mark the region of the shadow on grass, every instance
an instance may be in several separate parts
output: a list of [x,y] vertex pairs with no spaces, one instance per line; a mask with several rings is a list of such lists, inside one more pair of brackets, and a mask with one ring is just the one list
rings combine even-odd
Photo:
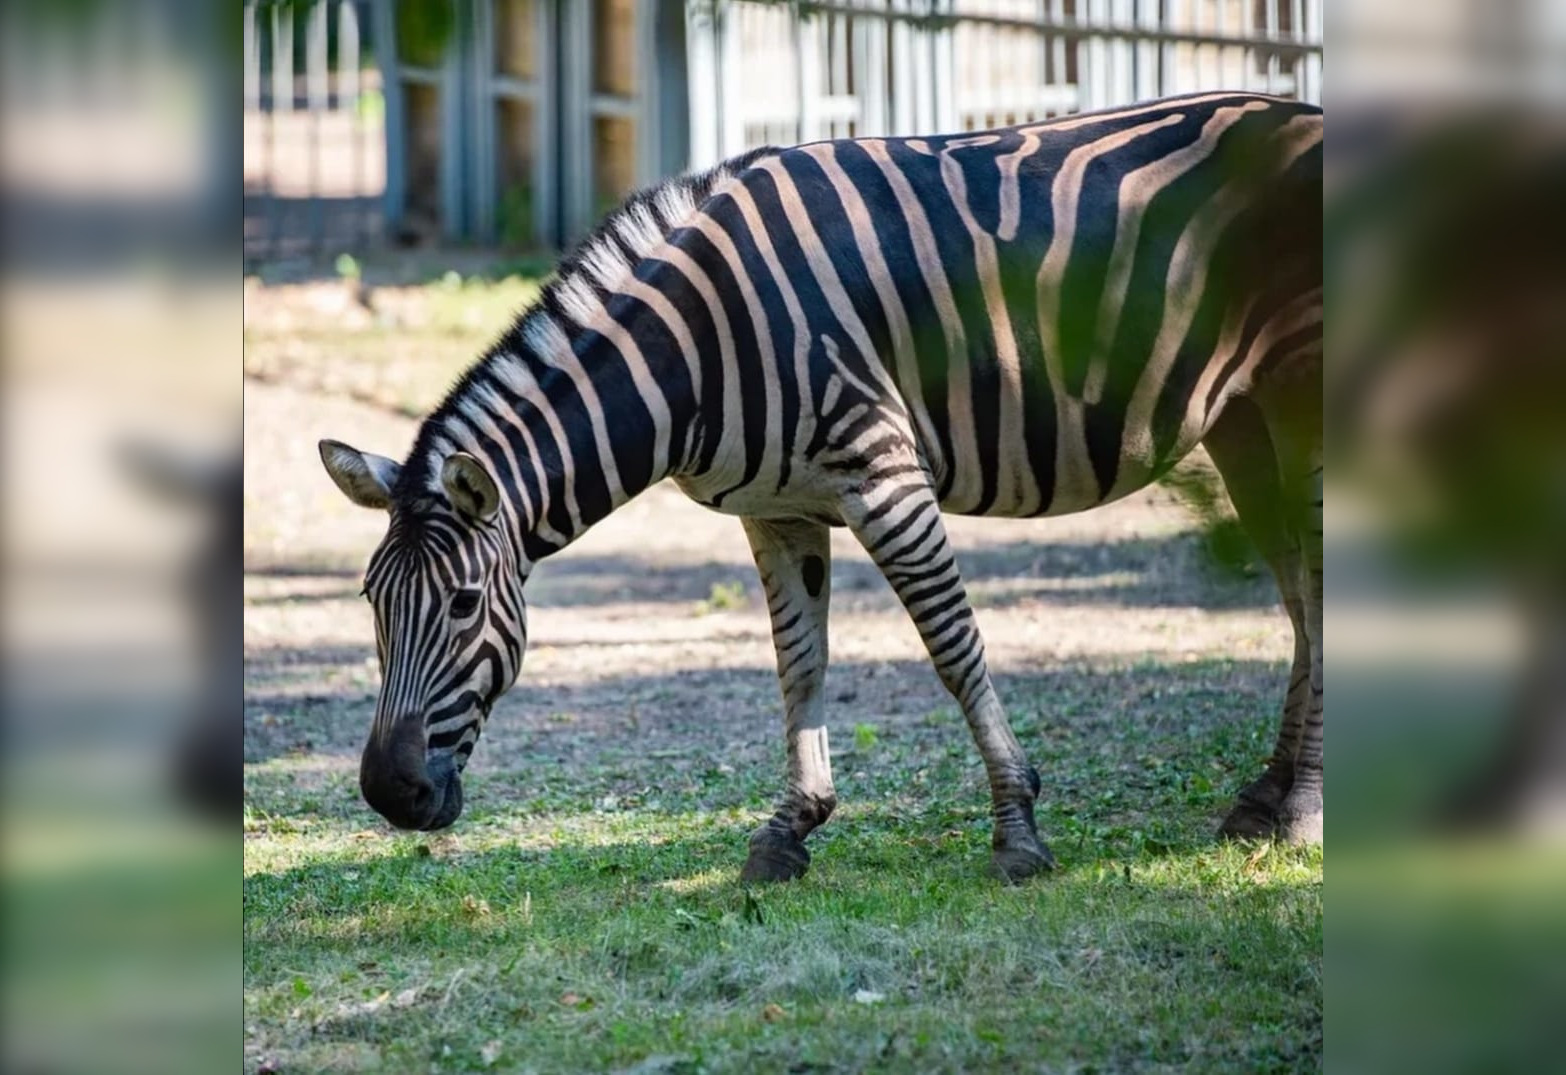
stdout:
[[[1269,576],[1248,577],[1227,573],[1210,563],[1198,532],[1190,531],[1163,536],[1101,543],[1015,542],[959,551],[957,559],[977,607],[1006,607],[1025,604],[1062,605],[1094,604],[1138,608],[1258,608],[1277,603],[1276,587]],[[699,602],[709,597],[714,586],[737,581],[753,592],[760,590],[749,564],[726,563],[652,566],[633,557],[565,555],[541,565],[529,588],[536,607],[573,607],[623,601]],[[890,590],[874,566],[864,561],[839,561],[833,565],[833,588],[837,594]],[[988,584],[1009,583],[1007,590],[997,592]]]
[[[1041,775],[1040,825],[1061,851],[1073,854],[1088,841],[1117,841],[1128,847],[1171,847],[1212,829],[1234,790],[1254,776],[1274,737],[1285,671],[1281,662],[1204,661],[1110,667],[1070,666],[996,677],[1013,726]],[[745,670],[755,689],[743,695],[733,690],[734,669],[616,678],[596,684],[589,698],[556,689],[518,689],[496,708],[466,780],[467,811],[454,833],[481,832],[526,818],[591,809],[595,803],[666,804],[713,813],[768,810],[782,787],[782,747],[773,675],[765,669]],[[843,663],[828,681],[840,811],[819,835],[829,846],[861,810],[898,809],[934,832],[987,824],[988,790],[967,728],[923,662]],[[247,713],[285,712],[285,721],[248,730],[247,802],[277,817],[375,820],[358,796],[353,767],[373,710],[373,697],[320,696],[304,700],[263,694],[247,698]],[[902,712],[865,712],[841,686],[883,679],[909,688],[908,705]],[[300,767],[314,754],[325,768],[343,771],[303,798],[295,789]],[[666,718],[629,725],[624,714],[638,704],[655,705]],[[733,705],[714,713],[714,690],[727,681]],[[1188,832],[1159,818],[1168,811],[1190,818]],[[294,754],[286,770],[272,771],[265,763]],[[926,817],[932,804],[945,802],[948,816]],[[575,704],[582,707],[559,720],[553,711]]]
[[[1065,606],[1086,604],[1143,608],[1257,608],[1277,604],[1277,590],[1269,575],[1245,576],[1222,570],[1205,553],[1197,530],[1111,542],[1015,542],[959,551],[958,561],[977,607],[1009,607],[1030,604]],[[714,587],[738,582],[754,597],[761,589],[749,562],[655,565],[633,556],[579,555],[568,552],[539,566],[527,588],[533,607],[587,607],[622,602],[694,604],[710,598]],[[255,563],[246,572],[256,578],[358,579],[360,569],[308,561]],[[839,594],[873,591],[891,598],[889,587],[871,563],[855,560],[833,564],[833,588]],[[327,593],[268,598],[268,602],[316,601],[356,596],[356,588],[343,587]]]

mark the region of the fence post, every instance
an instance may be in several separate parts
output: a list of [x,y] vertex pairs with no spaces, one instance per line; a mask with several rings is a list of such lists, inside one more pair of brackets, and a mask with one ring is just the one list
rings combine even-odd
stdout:
[[321,194],[321,142],[324,114],[329,104],[328,23],[328,0],[313,0],[306,26],[306,87],[310,121],[309,170],[310,174],[309,209],[311,244],[318,255],[323,251],[326,239],[325,224]]
[[718,136],[721,104],[717,97],[718,71],[717,28],[713,0],[687,4],[686,22],[689,134],[689,166],[693,169],[708,168],[719,161]]
[[794,6],[792,16],[796,63],[798,131],[797,140],[802,143],[814,141],[821,137],[817,103],[822,91],[821,86],[819,25],[814,17],[807,18]]
[[394,0],[371,0],[371,8],[374,48],[381,79],[384,119],[385,182],[382,200],[383,231],[387,237],[396,235],[404,217],[406,201],[407,159],[405,106],[397,56]]
[[490,245],[496,238],[496,206],[498,197],[496,175],[495,99],[490,87],[495,53],[493,0],[473,0],[471,52],[466,87],[468,92],[466,149],[471,238]]
[[364,180],[363,158],[364,148],[363,122],[360,114],[361,88],[360,65],[362,59],[357,0],[340,0],[338,8],[337,101],[339,111],[344,112],[351,135],[351,183],[354,197],[353,220],[350,240],[354,247],[363,247],[367,238],[367,230],[361,203]]
[[[931,32],[933,108],[933,127],[937,133],[956,132],[959,122],[959,111],[956,94],[954,30],[948,26]],[[930,14],[944,14],[949,12],[951,0],[930,0]]]
[[[1320,103],[1322,91],[1322,60],[1320,54],[1313,51],[1306,56],[1303,66],[1304,72],[1305,90],[1301,95],[1305,100]],[[1323,0],[1308,0],[1308,9],[1303,36],[1314,43],[1319,44],[1323,41],[1322,11]]]
[[745,144],[744,114],[740,106],[741,57],[739,35],[736,28],[737,13],[729,0],[714,0],[717,10],[717,28],[719,109],[718,160],[740,153]]

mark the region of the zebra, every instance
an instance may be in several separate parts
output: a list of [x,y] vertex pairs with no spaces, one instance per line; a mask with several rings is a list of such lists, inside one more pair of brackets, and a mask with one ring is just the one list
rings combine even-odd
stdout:
[[1274,752],[1221,824],[1222,835],[1322,839],[1321,109],[1250,93],[1205,93],[982,132],[923,138],[863,137],[752,151],[701,174],[670,180],[633,195],[562,261],[555,277],[424,420],[403,463],[324,439],[319,450],[327,472],[354,504],[389,512],[389,529],[365,570],[383,680],[360,769],[363,798],[397,827],[431,830],[450,825],[462,811],[461,775],[494,702],[517,678],[528,636],[523,586],[535,566],[652,484],[668,477],[697,504],[740,517],[767,599],[785,718],[787,780],[777,811],[751,835],[742,880],[782,880],[803,876],[811,860],[804,839],[835,810],[824,687],[830,583],[829,527],[849,528],[916,624],[935,670],[962,710],[988,775],[993,815],[991,870],[1014,882],[1056,865],[1034,821],[1041,781],[1004,716],[941,513],[1026,517],[1084,511],[1148,485],[1199,444],[1205,445],[1243,522],[1275,573],[1295,634],[1293,666]]

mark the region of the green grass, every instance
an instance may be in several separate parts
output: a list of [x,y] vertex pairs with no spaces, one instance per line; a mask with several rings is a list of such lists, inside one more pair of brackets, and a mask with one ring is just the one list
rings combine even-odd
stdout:
[[[1015,728],[1044,777],[1038,821],[1062,869],[1025,886],[1007,887],[987,877],[989,816],[982,770],[960,715],[948,709],[911,717],[853,699],[854,665],[834,668],[834,762],[842,807],[810,841],[814,862],[803,881],[747,893],[736,882],[748,835],[781,790],[782,742],[736,729],[742,694],[776,689],[738,663],[706,713],[663,702],[656,683],[627,689],[626,706],[645,731],[578,724],[568,694],[530,718],[478,747],[491,769],[466,779],[467,813],[449,835],[392,835],[359,799],[352,752],[375,680],[361,663],[327,671],[258,659],[247,667],[248,689],[278,693],[263,716],[287,734],[253,724],[246,768],[244,979],[245,1068],[290,1071],[961,1071],[1315,1071],[1322,1061],[1321,852],[1215,845],[1211,833],[1226,803],[1270,748],[1286,665],[1249,659],[1202,660],[1185,659],[1101,668],[1056,666],[1002,685]],[[515,310],[532,300],[548,267],[529,262],[399,290],[373,283],[371,305],[350,327],[336,309],[289,308],[246,328],[246,376],[409,415],[423,414]],[[724,579],[673,616],[755,607],[744,582]],[[291,563],[359,568],[364,556],[300,548]],[[1217,518],[1211,496],[1194,504],[1205,526]]]
[[1314,1069],[1321,1065],[1321,852],[1214,844],[1209,833],[1228,792],[1265,749],[1268,723],[1235,713],[1254,701],[1205,688],[1214,667],[1197,664],[1159,702],[1161,739],[1105,721],[1046,721],[1025,705],[1016,707],[1018,734],[1053,757],[1038,818],[1063,867],[1055,875],[1010,888],[985,876],[989,824],[981,774],[959,718],[948,712],[847,736],[836,757],[843,807],[812,839],[813,868],[801,882],[747,892],[735,882],[746,836],[779,785],[766,767],[721,768],[693,741],[687,753],[604,749],[588,767],[537,757],[514,772],[468,779],[469,812],[449,836],[391,835],[372,829],[347,768],[309,779],[303,759],[284,757],[247,766],[245,1004],[247,1062],[276,1058],[285,1070],[792,1071],[1156,1070],[1259,1071]]

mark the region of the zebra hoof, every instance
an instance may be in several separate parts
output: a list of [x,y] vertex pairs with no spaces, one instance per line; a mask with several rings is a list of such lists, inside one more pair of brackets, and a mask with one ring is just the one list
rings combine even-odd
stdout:
[[759,832],[751,838],[749,854],[741,872],[740,879],[742,883],[782,882],[801,878],[808,870],[810,855],[804,844],[792,835],[779,833],[769,828]]
[[1038,874],[1052,871],[1057,867],[1052,854],[1044,843],[1035,841],[1034,846],[1011,846],[996,848],[992,854],[990,869],[991,875],[1006,883],[1018,883]]
[[1218,832],[1219,838],[1238,840],[1268,839],[1275,835],[1279,824],[1280,808],[1286,797],[1291,779],[1270,768],[1263,775],[1246,786],[1236,796],[1234,805],[1221,823]]
[[1323,843],[1324,829],[1324,814],[1322,797],[1319,791],[1313,790],[1307,793],[1298,791],[1290,794],[1280,808],[1276,832],[1279,839],[1292,845],[1319,845]]
[[1278,816],[1276,810],[1265,805],[1240,799],[1221,823],[1218,832],[1219,838],[1233,840],[1251,840],[1271,838],[1278,829]]
[[1324,841],[1324,814],[1322,810],[1318,810],[1313,813],[1299,816],[1288,816],[1280,818],[1277,833],[1279,839],[1292,845],[1321,845]]

